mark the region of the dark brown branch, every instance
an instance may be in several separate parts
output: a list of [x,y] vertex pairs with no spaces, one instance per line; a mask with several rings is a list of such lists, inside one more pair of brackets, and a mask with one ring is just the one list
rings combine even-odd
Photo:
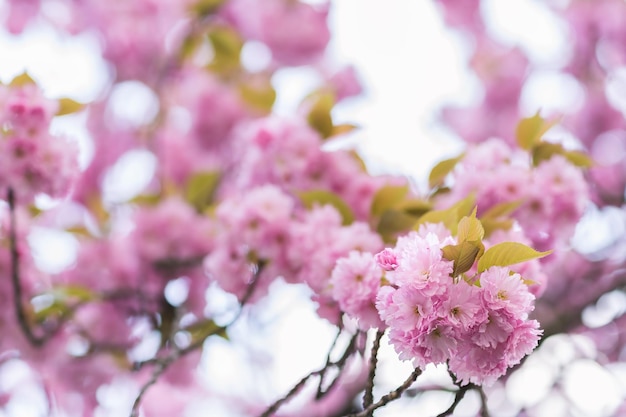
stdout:
[[[342,333],[342,329],[340,327],[328,351],[325,363],[324,370],[328,370],[331,363],[331,354],[335,347]],[[316,395],[316,399],[321,399],[324,393],[323,386],[324,378],[327,372],[323,372],[320,376],[320,379]]]
[[394,390],[390,392],[384,396],[377,402],[372,404],[363,410],[363,411],[345,416],[346,417],[366,417],[372,414],[374,410],[386,405],[391,402],[401,397],[401,396],[415,381],[420,374],[421,376],[422,370],[419,368],[415,368],[414,370],[404,383]]
[[10,256],[11,262],[11,275],[15,312],[20,327],[27,340],[32,346],[39,347],[43,345],[48,338],[45,336],[39,336],[35,334],[29,323],[23,303],[23,296],[20,276],[19,259],[19,252],[17,246],[17,225],[15,211],[15,197],[13,189],[9,187],[7,195],[7,199],[9,207],[10,222],[9,233]]
[[[334,362],[327,363],[324,367],[316,371],[311,372],[300,380],[290,391],[267,408],[259,417],[269,417],[279,409],[282,405],[299,392],[309,379],[313,377],[320,376],[320,377],[324,375],[330,367],[338,367],[340,370],[354,351],[357,339],[360,333],[358,331],[353,337],[340,359]],[[337,377],[326,391],[327,392],[331,390],[339,378]]]
[[468,390],[472,390],[477,388],[474,384],[469,384],[458,388],[455,393],[455,397],[454,400],[448,409],[436,416],[439,417],[443,417],[451,415],[464,397]]
[[134,402],[131,410],[130,417],[137,417],[142,400],[149,388],[156,384],[161,375],[175,362],[180,358],[202,347],[206,339],[211,336],[222,333],[239,319],[245,305],[252,296],[264,267],[265,264],[262,260],[257,266],[256,270],[244,296],[242,299],[240,309],[234,318],[227,324],[223,326],[217,326],[209,332],[202,338],[182,349],[176,349],[168,356],[147,361],[135,364],[135,369],[140,369],[144,366],[150,364],[156,365],[149,380],[144,383],[139,392]]
[[[373,403],[373,395],[374,381],[377,364],[377,357],[380,344],[384,331],[378,330],[374,339],[371,352],[368,377],[367,384],[364,395],[363,400],[363,408],[366,409]],[[372,417],[372,414],[369,414],[368,417]]]

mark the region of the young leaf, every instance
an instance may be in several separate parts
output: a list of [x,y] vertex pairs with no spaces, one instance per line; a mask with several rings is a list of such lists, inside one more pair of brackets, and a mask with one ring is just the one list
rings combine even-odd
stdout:
[[457,237],[459,242],[470,241],[481,241],[484,236],[484,229],[481,223],[481,221],[476,218],[476,214],[477,208],[475,207],[471,215],[463,217],[460,221],[458,225]]
[[485,222],[484,219],[496,219],[507,215],[513,212],[522,204],[523,200],[514,200],[516,201],[505,202],[494,205],[481,216],[481,221]]
[[259,110],[265,113],[269,113],[276,99],[276,92],[268,78],[256,77],[246,82],[242,82],[238,87],[240,95],[246,103],[256,110]]
[[379,189],[374,196],[371,208],[371,214],[374,216],[378,216],[387,210],[395,207],[399,203],[403,201],[409,190],[408,185],[395,186],[393,185],[388,185]]
[[330,135],[332,137],[343,135],[351,132],[360,127],[356,125],[348,123],[346,123],[342,124],[334,125],[332,131]]
[[562,145],[560,144],[548,142],[542,142],[533,148],[532,153],[533,165],[538,166],[541,162],[546,161],[550,159],[555,155],[564,155],[566,152]]
[[478,265],[478,272],[482,272],[493,266],[507,266],[527,261],[544,257],[552,253],[552,251],[539,252],[528,246],[517,242],[504,242],[495,245],[487,250],[479,260]]
[[327,138],[331,136],[334,128],[331,111],[335,103],[335,97],[333,93],[328,91],[320,91],[307,99],[313,101],[308,115],[307,120],[310,126],[317,131],[318,131],[323,138]]
[[457,164],[462,159],[464,155],[462,154],[456,157],[444,160],[435,165],[432,169],[429,175],[429,187],[432,189],[438,186],[443,184],[445,178],[454,168]]
[[219,26],[212,30],[208,35],[210,41],[213,48],[214,54],[213,61],[209,64],[209,68],[221,74],[228,74],[239,69],[240,63],[240,54],[243,47],[244,41],[238,33],[239,32],[225,26]]
[[200,172],[191,177],[186,185],[185,194],[185,200],[189,203],[199,212],[203,212],[211,203],[219,182],[220,177],[219,172]]
[[539,144],[542,136],[551,128],[558,123],[558,119],[546,120],[540,116],[538,111],[534,116],[521,119],[516,128],[516,137],[518,145],[523,149],[529,150]]
[[59,106],[56,116],[61,116],[69,114],[78,112],[84,109],[85,105],[74,100],[67,98],[62,98],[58,100]]
[[333,206],[341,214],[344,225],[350,225],[354,220],[354,215],[351,209],[343,199],[336,194],[325,190],[313,190],[300,192],[297,194],[305,207],[309,209],[313,208],[316,204],[320,205],[324,205],[328,204]]
[[423,200],[415,199],[410,199],[401,202],[396,208],[412,216],[419,217],[432,210],[432,204],[427,201]]
[[30,84],[36,84],[36,83],[30,76],[27,72],[23,72],[23,73],[15,77],[9,84],[10,87],[19,87]]
[[401,232],[405,232],[411,230],[417,220],[416,217],[410,215],[398,210],[386,210],[381,216],[377,227],[377,231],[383,238],[387,242],[393,242],[396,234]]
[[564,155],[568,160],[571,163],[576,166],[586,168],[592,167],[594,164],[593,160],[589,156],[582,152],[578,151],[566,151]]
[[481,242],[471,241],[465,241],[455,245],[449,245],[442,248],[443,256],[446,259],[453,261],[453,269],[452,276],[455,277],[471,269],[481,251],[484,247]]
[[442,210],[430,211],[421,216],[415,225],[413,230],[418,230],[419,226],[425,223],[443,223],[453,234],[457,234],[458,223],[461,218],[469,214],[475,204],[475,197],[473,194],[456,203],[450,208]]

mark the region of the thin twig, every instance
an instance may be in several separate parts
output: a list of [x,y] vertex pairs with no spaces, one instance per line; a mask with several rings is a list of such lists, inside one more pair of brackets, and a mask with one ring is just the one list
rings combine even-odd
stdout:
[[[298,392],[310,378],[317,376],[322,376],[331,367],[335,367],[342,368],[347,360],[353,354],[357,337],[360,335],[358,331],[353,337],[340,359],[334,362],[327,363],[323,368],[310,373],[304,377],[295,385],[292,388],[289,392],[269,406],[259,417],[269,417],[281,407],[281,406]],[[332,388],[338,379],[337,377],[326,391],[325,394]]]
[[[371,352],[368,377],[367,384],[364,395],[363,400],[363,408],[365,409],[370,406],[373,402],[373,395],[374,381],[377,365],[377,357],[380,344],[384,331],[378,330],[374,339]],[[369,414],[368,417],[372,417],[372,414]]]
[[476,386],[472,384],[469,384],[458,388],[455,393],[455,397],[454,400],[448,409],[436,416],[439,417],[443,417],[451,415],[455,410],[458,405],[465,396],[466,392],[472,389],[476,389]]
[[205,336],[197,341],[182,349],[175,349],[172,354],[163,358],[146,361],[141,363],[135,364],[135,369],[141,369],[144,365],[151,364],[155,365],[151,378],[147,381],[142,386],[134,402],[131,410],[130,417],[137,417],[142,400],[148,389],[158,382],[161,375],[175,362],[180,358],[202,347],[206,339],[211,336],[222,332],[235,323],[241,315],[244,307],[251,297],[256,287],[265,264],[266,263],[260,261],[244,296],[242,299],[240,308],[235,317],[227,324],[223,326],[219,326],[214,329]]
[[39,347],[43,345],[47,338],[36,335],[30,325],[24,308],[19,263],[19,252],[17,246],[17,225],[15,213],[15,197],[13,189],[9,187],[7,195],[7,199],[9,207],[10,222],[9,233],[10,256],[11,262],[11,275],[13,290],[15,312],[21,329],[29,343],[35,347]]
[[372,414],[373,411],[399,398],[415,381],[420,374],[421,376],[422,370],[419,368],[415,368],[414,370],[404,383],[394,390],[390,392],[384,396],[377,402],[369,406],[360,412],[352,414],[347,415],[344,417],[366,417]]
[[324,378],[331,362],[331,354],[335,347],[342,333],[342,328],[339,328],[337,333],[331,345],[328,350],[324,368],[323,367],[324,372],[320,375],[320,379],[316,395],[316,399],[320,399],[324,394],[323,387]]

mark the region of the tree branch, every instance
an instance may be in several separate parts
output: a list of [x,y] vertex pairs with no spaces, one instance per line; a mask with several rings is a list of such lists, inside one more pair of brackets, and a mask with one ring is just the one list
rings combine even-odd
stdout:
[[253,294],[262,271],[263,271],[265,263],[261,260],[258,264],[252,280],[248,286],[246,293],[242,299],[240,309],[234,318],[227,324],[223,326],[217,326],[197,341],[182,349],[175,349],[169,356],[140,363],[135,364],[135,369],[140,369],[145,365],[150,364],[154,364],[155,368],[149,380],[144,383],[139,392],[134,402],[131,410],[130,417],[137,417],[142,400],[149,388],[158,382],[161,375],[175,362],[180,358],[202,347],[206,339],[213,335],[222,333],[229,327],[235,323],[241,315],[243,308]]
[[347,415],[344,417],[366,417],[372,414],[373,411],[399,398],[415,381],[420,374],[421,376],[422,370],[419,368],[415,368],[411,374],[403,384],[393,391],[390,392],[384,396],[377,402],[369,406],[362,411],[361,412]]
[[10,258],[11,262],[11,275],[15,312],[20,327],[23,333],[30,344],[35,347],[41,347],[48,338],[45,336],[39,336],[35,334],[29,323],[23,303],[23,296],[20,275],[19,252],[17,246],[17,224],[15,212],[15,195],[13,189],[9,188],[7,194],[7,199],[9,207],[10,224],[9,231]]
[[[373,395],[374,381],[377,364],[377,356],[381,341],[384,331],[378,330],[377,331],[375,338],[373,342],[370,359],[368,379],[363,399],[363,408],[366,409],[373,403]],[[369,414],[368,417],[372,417],[372,414]]]
[[[310,378],[317,376],[323,376],[330,367],[337,367],[341,369],[347,360],[355,350],[356,341],[360,333],[358,331],[352,338],[349,344],[346,348],[341,358],[334,362],[329,362],[322,368],[316,371],[311,372],[300,380],[290,391],[267,408],[259,417],[270,417],[275,412],[287,401],[296,394],[305,384]],[[339,378],[336,378],[328,389],[320,395],[323,395],[329,391],[330,391]]]

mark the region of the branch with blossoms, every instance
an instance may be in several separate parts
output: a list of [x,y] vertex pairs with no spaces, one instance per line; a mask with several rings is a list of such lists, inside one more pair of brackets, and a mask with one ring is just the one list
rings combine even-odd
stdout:
[[[178,415],[200,384],[191,376],[206,338],[225,335],[247,307],[262,308],[274,285],[306,287],[319,316],[339,331],[322,367],[306,375],[273,404],[256,404],[246,414],[267,416],[289,412],[283,406],[298,395],[307,403],[299,413],[368,416],[408,392],[427,365],[446,365],[453,378],[455,399],[442,416],[452,414],[468,391],[477,390],[482,400],[481,415],[487,415],[484,386],[506,377],[534,350],[543,335],[534,309],[544,295],[558,298],[561,272],[569,263],[560,259],[593,191],[586,177],[591,161],[587,155],[544,138],[559,119],[538,114],[522,119],[499,101],[500,88],[491,84],[485,96],[507,128],[500,131],[501,141],[486,133],[464,132],[470,144],[462,154],[436,164],[430,172],[425,190],[416,189],[408,179],[370,175],[357,153],[338,145],[356,126],[336,122],[335,109],[362,89],[351,67],[338,69],[323,59],[331,34],[326,21],[331,5],[289,0],[187,0],[183,1],[143,0],[115,8],[98,0],[62,2],[74,23],[70,31],[93,30],[102,38],[103,55],[113,69],[110,87],[83,114],[94,145],[94,156],[85,169],[78,169],[76,146],[49,133],[53,118],[84,111],[83,105],[68,98],[49,99],[26,73],[0,87],[0,191],[6,192],[9,209],[8,250],[0,254],[0,270],[10,270],[12,288],[0,287],[0,296],[13,295],[17,327],[4,320],[2,348],[19,352],[34,374],[51,375],[47,392],[62,413],[87,414],[104,405],[96,392],[124,375],[139,387],[130,415]],[[31,229],[40,225],[57,228],[77,239],[76,261],[58,273],[41,272],[23,241]],[[283,69],[302,66],[315,69],[320,77],[289,118],[275,114],[275,77]],[[154,160],[154,172],[142,189],[126,199],[108,195],[107,179],[137,153]],[[383,337],[387,337],[399,360],[411,362],[414,371],[404,382],[376,401],[375,378],[385,370],[379,358]],[[117,93],[133,87],[151,97],[154,111],[141,120],[128,118]],[[213,288],[237,303],[235,315],[220,326],[205,296]],[[559,318],[575,307],[567,326],[578,324],[580,309],[618,283],[606,282],[590,300],[546,307]],[[15,31],[37,13],[37,6],[27,10],[12,1],[8,10],[21,18],[10,19]],[[338,360],[331,360],[341,335],[352,335]],[[41,208],[35,197],[44,194],[54,199],[53,209]],[[17,330],[40,349],[36,355],[20,343]],[[159,408],[159,389],[168,391],[167,410]],[[250,63],[247,54],[256,49],[267,61]],[[363,365],[358,378],[347,371],[354,362]],[[137,354],[157,334],[152,352]],[[369,357],[365,354],[366,334],[373,336]],[[478,42],[477,55],[490,51],[485,42]],[[306,399],[308,384],[317,378],[313,395]],[[75,393],[81,395],[81,410],[70,400]],[[561,331],[545,320],[549,332]],[[49,338],[48,323],[55,325]]]

